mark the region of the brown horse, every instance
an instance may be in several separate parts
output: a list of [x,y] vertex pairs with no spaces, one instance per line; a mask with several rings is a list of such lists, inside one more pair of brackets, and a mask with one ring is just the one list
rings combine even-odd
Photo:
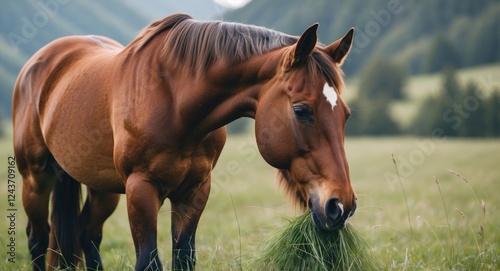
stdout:
[[[283,183],[290,195],[304,208],[311,208],[316,226],[324,231],[342,228],[356,208],[356,197],[350,183],[348,166],[344,151],[344,126],[350,110],[339,97],[343,82],[340,67],[350,49],[353,37],[352,29],[341,39],[326,46],[317,43],[317,24],[313,25],[298,38],[260,27],[232,23],[195,21],[187,15],[177,14],[152,23],[138,37],[125,47],[107,38],[94,36],[75,36],[58,39],[41,49],[29,60],[20,73],[14,91],[13,106],[14,144],[19,170],[23,178],[23,204],[29,219],[27,230],[34,269],[45,270],[45,254],[49,245],[49,266],[75,267],[83,250],[88,269],[103,269],[99,253],[103,223],[116,207],[121,192],[126,194],[128,216],[137,257],[136,270],[162,270],[157,248],[157,221],[158,211],[166,199],[170,199],[172,212],[173,269],[193,269],[195,262],[195,232],[210,192],[210,174],[218,159],[226,139],[224,125],[240,117],[255,118],[255,130],[259,151],[267,162],[280,170]],[[80,213],[80,182],[88,187],[88,197]],[[50,227],[48,221],[50,192],[54,193]]]

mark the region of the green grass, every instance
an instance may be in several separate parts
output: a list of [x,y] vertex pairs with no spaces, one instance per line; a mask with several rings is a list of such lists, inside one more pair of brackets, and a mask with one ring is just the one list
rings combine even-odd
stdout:
[[274,232],[259,245],[251,257],[247,270],[280,270],[284,271],[305,270],[327,271],[334,270],[352,270],[377,271],[381,269],[376,255],[372,253],[364,240],[351,225],[347,225],[343,229],[330,232],[321,232],[315,225],[309,211],[292,219],[285,225]]
[[[346,152],[350,165],[351,179],[358,196],[358,210],[350,222],[379,258],[384,270],[500,270],[500,259],[498,255],[500,243],[499,191],[500,187],[500,139],[451,139],[436,141],[421,138],[391,137],[385,138],[346,138]],[[201,220],[197,234],[198,270],[240,270],[246,267],[256,249],[270,234],[288,223],[288,219],[300,214],[285,198],[275,182],[275,171],[262,160],[256,148],[253,136],[249,135],[230,136],[214,174],[212,194]],[[12,155],[11,138],[0,139],[1,160],[4,164],[0,166],[0,208],[4,218],[0,220],[0,254],[3,258],[0,270],[30,270],[30,263],[24,230],[27,221],[20,202],[21,178],[17,177],[16,264],[5,262],[8,242],[7,200],[6,181],[7,156]],[[126,212],[124,196],[119,207],[105,225],[103,242],[101,247],[104,264],[107,270],[133,270],[135,255]],[[165,267],[170,267],[171,242],[170,237],[170,210],[167,202],[162,208],[159,215],[159,244],[160,256]],[[391,155],[393,152],[401,179],[397,179]],[[460,176],[456,175],[448,170],[456,171]]]

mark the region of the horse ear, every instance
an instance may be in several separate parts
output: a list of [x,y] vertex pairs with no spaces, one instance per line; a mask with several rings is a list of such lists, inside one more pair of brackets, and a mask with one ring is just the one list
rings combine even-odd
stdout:
[[315,23],[306,30],[304,32],[300,37],[295,46],[293,53],[293,60],[292,65],[303,60],[310,55],[313,51],[317,43],[318,38],[317,37],[317,29],[319,25],[318,23]]
[[325,50],[335,62],[341,65],[349,52],[352,45],[354,33],[354,28],[351,28],[344,37],[334,42],[325,48]]

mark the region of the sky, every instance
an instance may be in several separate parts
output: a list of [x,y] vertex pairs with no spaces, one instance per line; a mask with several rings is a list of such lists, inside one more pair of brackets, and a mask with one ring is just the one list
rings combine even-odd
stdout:
[[243,6],[252,0],[215,0],[213,1],[221,5],[232,8],[238,8]]

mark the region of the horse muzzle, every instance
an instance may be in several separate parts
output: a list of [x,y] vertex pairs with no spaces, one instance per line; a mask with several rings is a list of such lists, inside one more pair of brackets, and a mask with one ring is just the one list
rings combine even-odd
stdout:
[[311,211],[314,223],[315,223],[316,227],[322,231],[330,231],[342,229],[348,222],[350,218],[355,212],[357,204],[355,199],[350,205],[350,209],[348,210],[345,208],[343,203],[336,197],[330,197],[325,203],[322,207],[318,200],[312,199],[309,200],[309,207]]

